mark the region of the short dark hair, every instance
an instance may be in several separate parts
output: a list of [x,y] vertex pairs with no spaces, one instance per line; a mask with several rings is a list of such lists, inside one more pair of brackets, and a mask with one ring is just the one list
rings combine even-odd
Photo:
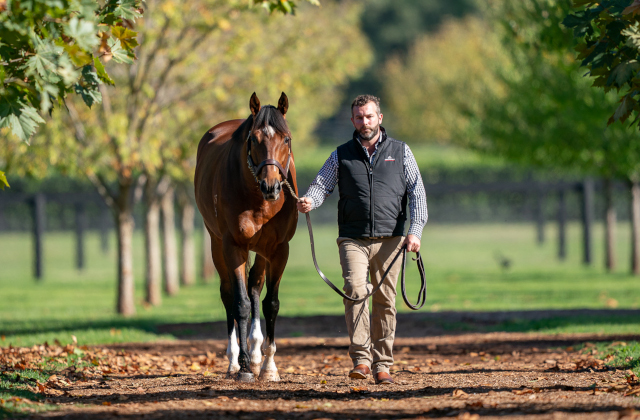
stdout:
[[353,117],[353,107],[360,107],[365,105],[370,102],[373,102],[376,106],[376,110],[378,115],[380,115],[380,99],[373,95],[367,94],[362,95],[358,95],[353,101],[351,105],[351,111]]

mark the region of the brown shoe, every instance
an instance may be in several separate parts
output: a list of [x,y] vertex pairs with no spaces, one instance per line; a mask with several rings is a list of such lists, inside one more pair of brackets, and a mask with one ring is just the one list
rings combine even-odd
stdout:
[[355,379],[366,379],[371,372],[369,367],[364,364],[360,364],[356,366],[349,373],[349,377]]
[[395,382],[394,381],[388,372],[379,372],[374,375],[375,377],[375,383],[378,384],[392,384]]

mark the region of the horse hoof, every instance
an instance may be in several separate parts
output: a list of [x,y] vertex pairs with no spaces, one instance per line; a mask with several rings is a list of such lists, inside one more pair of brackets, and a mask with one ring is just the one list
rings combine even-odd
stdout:
[[260,374],[259,378],[261,381],[272,382],[278,382],[280,381],[280,377],[278,373],[278,371],[262,371]]
[[248,383],[253,382],[255,381],[254,376],[254,374],[250,372],[239,372],[237,375],[236,380],[240,382],[244,382]]
[[261,371],[261,365],[260,363],[256,363],[258,364],[251,363],[250,368],[251,371],[256,377],[260,375]]

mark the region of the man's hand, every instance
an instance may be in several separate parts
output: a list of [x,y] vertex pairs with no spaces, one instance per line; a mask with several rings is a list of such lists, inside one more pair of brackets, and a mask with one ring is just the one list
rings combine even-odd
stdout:
[[418,252],[420,249],[420,243],[421,245],[420,239],[416,236],[412,234],[410,234],[406,236],[406,237],[403,244],[407,246],[407,251],[412,252]]
[[312,208],[313,201],[311,198],[307,197],[300,197],[299,201],[297,203],[297,207],[300,212],[304,213],[308,213]]

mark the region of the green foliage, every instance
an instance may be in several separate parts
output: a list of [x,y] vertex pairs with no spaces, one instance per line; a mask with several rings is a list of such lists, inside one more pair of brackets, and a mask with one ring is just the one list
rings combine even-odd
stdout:
[[521,2],[496,1],[486,10],[487,17],[500,24],[503,45],[513,63],[513,71],[499,73],[505,83],[507,94],[501,101],[490,101],[485,104],[485,114],[480,122],[482,137],[475,147],[520,163],[590,173],[612,178],[635,179],[640,172],[640,147],[635,139],[637,134],[620,125],[606,127],[604,119],[617,99],[614,95],[590,88],[579,67],[570,54],[576,40],[562,22],[572,6],[570,0],[530,0]]
[[492,33],[488,24],[477,17],[469,17],[459,20],[449,20],[442,24],[438,32],[418,38],[405,59],[398,56],[387,61],[384,70],[386,108],[397,131],[402,138],[418,142],[454,143],[467,145],[480,135],[476,119],[480,119],[483,113],[483,104],[493,98],[500,100],[505,94],[504,84],[498,74],[499,70],[508,70],[510,62],[496,34]]
[[565,26],[572,29],[578,42],[575,49],[578,53],[578,59],[582,60],[581,65],[589,69],[588,73],[593,79],[593,86],[603,89],[607,92],[615,90],[620,101],[613,114],[608,118],[608,124],[618,121],[624,123],[632,114],[636,116],[631,125],[640,120],[640,106],[638,102],[640,96],[640,2],[636,0],[630,6],[628,0],[606,0],[602,1],[576,0],[573,11],[567,15],[563,22]]
[[409,0],[371,0],[366,2],[366,12],[363,16],[361,23],[363,30],[369,38],[372,44],[376,46],[376,58],[383,61],[393,54],[407,52],[416,39],[428,33],[435,33],[444,21],[453,17],[458,18],[475,13],[477,9],[473,0],[423,0],[419,1]]
[[0,171],[0,189],[3,189],[4,191],[5,186],[7,187],[11,187],[10,186],[7,180],[6,175],[4,172]]
[[[235,118],[245,118],[249,113],[248,102],[251,92],[256,91],[264,104],[277,100],[282,90],[288,94],[290,102],[288,121],[294,134],[294,150],[307,142],[318,118],[331,113],[341,98],[341,87],[371,61],[371,51],[357,25],[362,8],[350,3],[324,2],[322,9],[306,5],[298,7],[295,18],[281,14],[249,13],[242,1],[236,4],[214,0],[195,0],[184,2],[166,0],[147,9],[137,28],[141,44],[135,48],[139,59],[131,66],[108,63],[110,76],[96,65],[97,77],[115,87],[101,86],[100,91],[106,98],[102,107],[95,112],[68,100],[70,113],[54,116],[38,141],[45,148],[42,153],[54,167],[73,174],[93,176],[97,173],[108,184],[117,179],[131,179],[141,172],[151,176],[166,174],[179,181],[192,179],[197,142],[202,134],[216,123]],[[114,33],[115,43],[134,42],[125,29]],[[32,153],[39,154],[41,150],[34,146]],[[77,156],[72,162],[66,159],[69,155]],[[95,98],[84,95],[83,99],[90,101]]]
[[[408,138],[429,141],[453,142],[527,166],[535,166],[628,179],[637,178],[640,173],[640,145],[635,140],[636,134],[620,125],[607,127],[603,122],[617,98],[614,94],[592,89],[571,52],[576,42],[574,35],[561,23],[571,9],[571,0],[527,0],[515,2],[495,0],[480,6],[483,17],[445,23],[436,35],[424,37],[417,41],[407,59],[391,61],[386,68],[386,94],[389,98],[394,119],[400,119],[399,127]],[[634,70],[632,66],[619,71],[620,77]]]
[[[297,6],[295,1],[291,0],[253,0],[254,4],[260,5],[270,12],[279,11],[285,14],[294,14]],[[319,0],[306,0],[310,3],[316,6],[320,6]]]
[[[130,62],[134,56],[133,43],[114,49],[115,34],[125,29],[118,25],[129,25],[139,17],[140,0],[109,0],[100,3],[93,0],[36,0],[28,2],[10,1],[0,4],[0,75],[0,128],[10,129],[15,136],[24,141],[29,140],[43,120],[37,112],[48,113],[55,102],[64,102],[68,93],[75,92],[81,95],[89,107],[100,100],[96,72],[100,57],[106,60],[112,58],[118,62]],[[130,37],[135,37],[135,32],[126,29]]]

